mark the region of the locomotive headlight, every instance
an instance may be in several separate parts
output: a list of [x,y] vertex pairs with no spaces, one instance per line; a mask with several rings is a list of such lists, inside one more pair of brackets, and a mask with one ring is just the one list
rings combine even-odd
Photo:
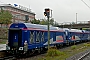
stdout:
[[19,47],[19,50],[23,50],[23,47]]

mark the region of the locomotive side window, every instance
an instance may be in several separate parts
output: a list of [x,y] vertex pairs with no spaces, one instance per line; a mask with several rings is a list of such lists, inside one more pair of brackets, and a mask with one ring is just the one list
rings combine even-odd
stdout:
[[41,41],[44,42],[44,32],[41,32]]
[[34,34],[35,32],[34,31],[30,31],[30,43],[34,43]]
[[39,43],[40,41],[40,32],[36,32],[36,43]]

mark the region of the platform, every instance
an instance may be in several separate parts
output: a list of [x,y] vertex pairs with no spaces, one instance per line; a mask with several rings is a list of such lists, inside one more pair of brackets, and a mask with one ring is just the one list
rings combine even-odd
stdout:
[[0,51],[6,50],[6,44],[0,44]]

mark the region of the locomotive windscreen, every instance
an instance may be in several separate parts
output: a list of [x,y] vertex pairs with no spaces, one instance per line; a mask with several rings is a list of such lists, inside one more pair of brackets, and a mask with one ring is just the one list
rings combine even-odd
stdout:
[[9,40],[8,38],[9,42],[9,46],[13,47],[17,47],[21,46],[22,36],[22,30],[17,28],[10,28],[9,31]]

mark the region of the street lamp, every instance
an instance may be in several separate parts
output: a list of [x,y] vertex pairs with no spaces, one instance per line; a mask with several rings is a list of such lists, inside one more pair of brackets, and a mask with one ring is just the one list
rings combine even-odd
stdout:
[[77,23],[77,12],[76,14],[76,25]]

